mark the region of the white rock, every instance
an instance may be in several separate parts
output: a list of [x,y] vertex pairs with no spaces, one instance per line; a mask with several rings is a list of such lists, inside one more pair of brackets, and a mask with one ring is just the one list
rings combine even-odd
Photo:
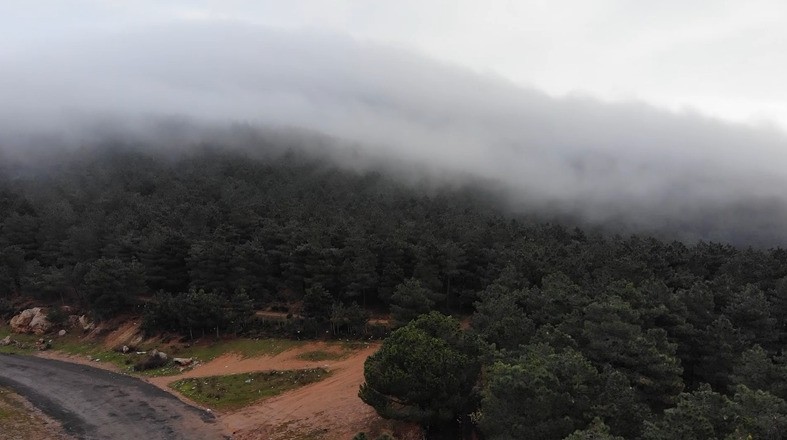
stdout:
[[173,362],[178,365],[183,366],[187,366],[193,363],[193,358],[173,358]]
[[51,323],[47,320],[46,315],[39,307],[23,310],[19,315],[13,317],[10,321],[11,330],[15,333],[33,333],[41,335],[47,332],[51,327]]

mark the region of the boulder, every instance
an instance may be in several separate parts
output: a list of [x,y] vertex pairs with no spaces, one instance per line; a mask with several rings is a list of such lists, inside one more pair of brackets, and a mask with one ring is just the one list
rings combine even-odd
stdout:
[[153,349],[150,353],[151,358],[152,357],[157,357],[163,361],[166,361],[168,358],[167,354],[163,352]]
[[88,332],[94,330],[95,328],[95,324],[85,315],[81,315],[78,319],[79,324],[81,328],[84,332]]
[[[134,346],[125,345],[121,345],[123,346],[118,346],[114,348],[114,351],[125,354],[126,354],[137,351],[136,350]],[[141,352],[137,352],[138,355]]]
[[187,366],[192,364],[193,362],[193,358],[173,358],[173,362],[178,365],[181,366]]
[[38,335],[42,335],[46,333],[51,329],[52,325],[47,318],[47,314],[42,311],[40,311],[34,315],[28,326],[32,332]]
[[51,327],[51,323],[47,320],[45,311],[38,307],[27,309],[15,316],[10,320],[10,324],[12,332],[17,333],[34,333],[40,335],[46,333]]
[[9,323],[12,331],[16,333],[27,333],[29,324],[35,314],[39,312],[41,308],[33,308],[24,310],[16,316],[12,317]]
[[136,371],[142,371],[162,367],[167,364],[167,355],[155,349],[149,352],[149,356],[145,359],[141,361],[136,363],[133,368]]
[[67,333],[67,331],[63,329],[62,329],[58,332],[58,336],[62,337],[66,335]]
[[10,335],[8,335],[0,341],[0,346],[8,346],[12,344],[13,342]]

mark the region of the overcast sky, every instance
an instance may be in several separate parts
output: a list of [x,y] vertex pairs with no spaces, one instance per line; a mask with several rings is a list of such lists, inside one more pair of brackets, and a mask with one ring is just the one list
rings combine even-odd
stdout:
[[160,135],[149,122],[164,117],[185,117],[197,126],[227,126],[234,123],[305,128],[356,144],[374,156],[425,165],[441,172],[469,174],[495,180],[508,190],[513,204],[530,211],[534,207],[577,217],[594,224],[624,223],[630,230],[679,230],[686,237],[787,244],[787,88],[781,84],[787,76],[787,3],[762,1],[464,1],[456,0],[338,1],[190,1],[0,0],[0,151],[48,147],[61,141],[77,146],[104,134],[108,126],[136,136]]
[[496,74],[523,86],[534,87],[557,97],[576,92],[611,101],[640,100],[670,109],[692,108],[709,115],[756,124],[775,123],[787,128],[787,87],[782,86],[787,71],[787,3],[777,0],[672,0],[650,1],[612,0],[298,0],[278,1],[256,0],[204,0],[182,1],[152,0],[3,0],[0,5],[0,51],[25,50],[30,44],[57,41],[69,35],[89,34],[97,29],[120,30],[146,24],[179,21],[234,20],[292,30],[313,30],[328,31],[404,48],[485,73]]

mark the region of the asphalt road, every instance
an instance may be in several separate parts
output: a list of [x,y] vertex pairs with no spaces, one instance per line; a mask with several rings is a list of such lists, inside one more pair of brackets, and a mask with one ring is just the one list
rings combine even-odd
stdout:
[[164,391],[139,379],[87,366],[28,356],[0,355],[0,385],[13,389],[49,416],[61,422],[67,433],[79,439],[93,440],[118,439],[151,440],[217,440],[227,438],[222,434],[220,425],[211,413],[186,404]]

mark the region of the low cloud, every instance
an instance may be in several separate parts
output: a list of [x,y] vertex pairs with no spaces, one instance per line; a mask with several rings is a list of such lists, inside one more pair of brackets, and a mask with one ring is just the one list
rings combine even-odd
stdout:
[[188,142],[198,142],[205,128],[242,124],[253,127],[286,127],[307,129],[352,144],[379,162],[413,163],[444,173],[475,176],[495,182],[512,209],[564,217],[595,225],[612,225],[626,232],[652,232],[689,240],[700,238],[769,246],[787,243],[787,137],[778,129],[730,124],[691,112],[669,113],[639,102],[607,103],[581,96],[556,99],[536,90],[521,88],[500,78],[482,75],[400,50],[330,34],[279,31],[227,22],[199,22],[83,36],[0,54],[0,144],[7,154],[95,142],[107,135],[120,133],[154,143],[162,132],[150,129],[162,118],[179,118],[192,128]]

